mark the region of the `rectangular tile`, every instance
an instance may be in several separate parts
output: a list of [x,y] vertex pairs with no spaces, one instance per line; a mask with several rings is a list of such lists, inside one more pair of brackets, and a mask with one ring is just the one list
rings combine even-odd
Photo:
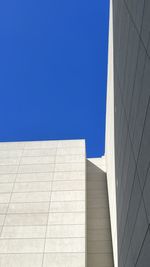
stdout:
[[69,163],[73,162],[71,163],[78,162],[76,163],[81,162],[85,162],[85,157],[82,155],[57,155],[56,158],[56,163]]
[[80,147],[83,148],[84,151],[85,144],[85,140],[62,140],[64,141],[60,140],[58,143],[58,148],[63,147],[67,148],[66,147],[72,148],[71,149],[75,147],[76,148]]
[[81,253],[85,252],[85,239],[83,238],[65,238],[63,239],[46,239],[45,253],[46,252],[58,253],[71,252],[76,252]]
[[85,169],[85,164],[83,163],[68,163],[70,164],[66,163],[56,163],[55,166],[55,171],[66,171],[64,172],[71,171],[84,171]]
[[58,148],[57,151],[57,155],[81,155],[79,154],[84,155],[84,152],[82,147],[77,147],[79,148],[73,147],[69,148],[71,147],[65,147],[61,148]]
[[54,173],[54,180],[58,181],[62,181],[69,180],[67,181],[72,180],[85,180],[85,172],[56,172],[58,173]]
[[74,190],[76,191],[81,190],[85,190],[85,181],[81,180],[81,181],[56,181],[53,182],[53,186],[52,190],[55,191],[60,191],[71,190],[69,191]]
[[47,229],[47,233],[46,237],[49,238],[58,238],[75,237],[80,237],[84,238],[85,236],[85,225],[60,225],[62,226],[58,225],[49,225]]
[[66,267],[85,267],[85,254],[83,253],[50,253],[46,253],[44,256],[44,267],[59,267],[57,266]]
[[0,157],[1,159],[5,158],[9,159],[7,158],[20,158],[22,154],[22,150],[0,150]]
[[51,173],[46,173],[40,172],[42,173],[29,173],[21,174],[17,174],[16,179],[17,182],[32,182],[47,181],[52,181],[53,179],[53,173],[49,172]]
[[17,150],[25,148],[24,147],[24,142],[0,142],[0,150]]
[[51,202],[50,207],[50,211],[53,212],[85,212],[85,201],[70,201],[72,202],[67,201],[65,202]]
[[55,156],[43,156],[39,157],[41,156],[35,156],[37,157],[31,156],[33,157],[22,157],[21,160],[20,164],[22,165],[31,164],[45,164],[54,163],[55,161]]
[[[18,171],[18,173],[31,173],[36,172],[34,173],[38,172],[36,173],[43,172],[53,172],[54,170],[54,164],[52,163],[50,164],[42,164],[44,165],[36,164],[32,164],[20,165]],[[2,167],[4,166],[0,166],[1,167]],[[1,168],[0,170],[1,172]]]
[[53,191],[52,194],[51,200],[54,201],[79,201],[77,200],[84,201],[85,199],[85,191]]
[[1,158],[1,154],[0,156],[0,165],[19,165],[20,159],[21,158],[14,158],[16,157],[10,158]]
[[2,226],[4,224],[5,216],[4,214],[0,214],[0,226]]
[[4,194],[0,194],[0,203],[8,203],[10,199],[11,194],[9,193],[2,193]]
[[0,242],[0,253],[42,253],[44,248],[44,239],[1,239]]
[[5,238],[9,239],[14,238],[12,239],[19,238],[23,238],[21,239],[30,238],[45,238],[46,228],[46,226],[4,226],[2,231],[1,238]]
[[3,267],[20,267],[41,267],[42,265],[42,260],[43,254],[41,253],[33,254],[29,254],[25,253],[27,254],[0,254],[0,266]]
[[47,156],[54,156],[56,154],[56,150],[58,149],[54,148],[49,148],[51,149],[46,148],[44,149],[27,149],[23,151],[23,156],[26,157],[34,157],[38,156],[36,157],[40,156],[38,157]]
[[0,185],[0,193],[8,193],[12,192],[13,187],[13,183],[3,183],[1,184]]
[[6,217],[5,222],[5,226],[9,226],[26,225],[46,225],[47,223],[48,214],[8,214]]
[[48,202],[50,199],[50,192],[28,192],[26,193],[13,193],[11,198],[11,202],[17,203],[18,202]]
[[18,169],[18,166],[16,165],[1,165],[0,168],[0,174],[6,174],[13,173],[17,173]]
[[85,213],[83,212],[84,213],[80,212],[82,213],[75,212],[77,213],[49,213],[49,218],[48,222],[49,226],[51,224],[60,224],[58,225],[67,224],[85,224]]
[[0,214],[5,214],[6,213],[8,208],[8,204],[4,203],[0,203]]
[[10,182],[10,183],[15,181],[16,177],[16,174],[0,174],[0,183],[5,183]]
[[58,141],[54,141],[50,140],[52,141],[37,141],[25,142],[25,148],[24,146],[25,151],[27,149],[46,149],[57,148],[58,144]]
[[39,192],[46,191],[50,191],[51,189],[52,182],[51,181],[49,182],[31,182],[15,183],[13,190],[13,192],[33,192],[36,191],[34,192],[38,191],[36,192],[41,191]]
[[8,210],[8,214],[13,213],[47,213],[49,210],[49,202],[38,202],[36,203],[10,203],[9,206]]

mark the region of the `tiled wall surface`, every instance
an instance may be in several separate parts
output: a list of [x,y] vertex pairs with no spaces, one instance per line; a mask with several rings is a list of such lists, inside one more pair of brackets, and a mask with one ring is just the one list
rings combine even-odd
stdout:
[[114,34],[114,68],[115,112],[115,141],[116,173],[117,203],[118,219],[118,237],[119,267],[130,267],[134,266],[141,267],[150,267],[150,234],[149,230],[150,216],[150,129],[150,0],[113,0]]
[[113,267],[112,244],[111,240],[110,219],[109,214],[107,186],[106,173],[104,172],[105,168],[104,159],[88,159],[87,162],[87,267]]
[[42,267],[85,267],[85,144],[83,139],[78,141],[52,141],[30,142],[8,143],[0,143],[0,267]]

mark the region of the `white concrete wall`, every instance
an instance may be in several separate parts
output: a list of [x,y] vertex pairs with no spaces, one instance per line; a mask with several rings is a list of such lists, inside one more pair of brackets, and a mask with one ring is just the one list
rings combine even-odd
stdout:
[[111,222],[112,240],[113,245],[114,263],[115,267],[119,266],[118,265],[118,258],[117,237],[117,219],[116,210],[117,212],[116,205],[116,191],[115,170],[115,148],[114,127],[114,77],[113,46],[113,17],[112,0],[110,0],[110,8],[109,29],[109,38],[108,59],[108,73],[107,88],[107,92],[106,125],[106,141],[105,146],[106,168],[107,175],[108,193],[109,197],[110,217]]
[[0,267],[59,267],[85,267],[86,263],[85,208],[85,144],[84,140],[72,140],[70,141],[52,141],[30,142],[6,143],[0,143]]

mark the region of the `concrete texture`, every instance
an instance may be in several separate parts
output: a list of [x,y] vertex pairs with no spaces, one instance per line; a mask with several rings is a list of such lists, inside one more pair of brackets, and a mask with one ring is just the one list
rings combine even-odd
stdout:
[[105,157],[85,160],[85,144],[84,140],[76,140],[72,141],[50,141],[30,142],[0,143],[0,267],[35,267],[59,267],[113,267],[113,256],[111,239],[111,235],[107,187]]
[[71,140],[69,141],[51,141],[29,142],[5,143],[0,143],[0,267],[45,267],[49,266],[54,267],[58,266],[67,267],[86,267],[86,237],[85,233],[86,229],[85,220],[85,191],[86,187],[85,182],[85,144],[84,140]]

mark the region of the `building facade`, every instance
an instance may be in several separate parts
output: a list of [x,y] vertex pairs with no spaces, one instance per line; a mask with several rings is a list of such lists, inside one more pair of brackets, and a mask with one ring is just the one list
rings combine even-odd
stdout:
[[86,165],[85,156],[85,144],[84,140],[79,140],[75,141],[55,141],[0,143],[0,267],[56,267],[61,266],[65,267],[86,266],[86,226],[85,221],[86,217],[85,186],[85,169]]
[[134,266],[141,267],[148,267],[150,264],[150,234],[149,230],[150,216],[150,125],[150,44],[149,40],[150,26],[150,1],[146,0],[135,1],[121,0],[112,0],[110,4],[109,54],[108,79],[107,113],[106,126],[106,159],[108,168],[107,172],[108,180],[108,187],[110,198],[110,207],[114,256],[115,266],[124,267],[130,267]]
[[0,267],[7,267],[103,267],[150,267],[150,261],[150,39],[150,0],[110,0],[109,35],[107,95],[106,116],[106,132],[105,157],[94,159],[86,159],[85,140],[48,141],[0,143]]
[[0,267],[50,267],[113,267],[113,258],[110,223],[106,173],[105,158],[90,159],[86,159],[85,140],[62,140],[58,141],[48,141],[16,142],[0,143]]

